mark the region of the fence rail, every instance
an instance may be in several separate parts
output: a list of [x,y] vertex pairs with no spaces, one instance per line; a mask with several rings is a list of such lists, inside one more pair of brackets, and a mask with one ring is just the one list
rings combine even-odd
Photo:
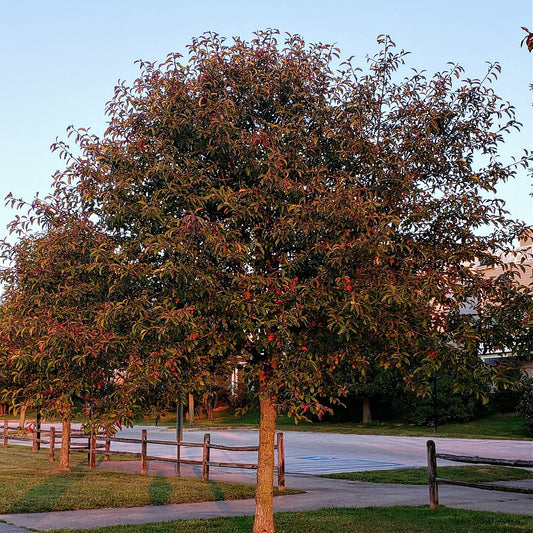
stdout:
[[[209,433],[205,434],[203,443],[196,443],[181,441],[171,441],[148,439],[147,429],[142,429],[141,439],[106,436],[93,431],[89,434],[79,431],[74,431],[70,433],[71,440],[70,451],[77,452],[83,452],[88,454],[88,464],[91,469],[96,468],[96,453],[104,454],[104,460],[108,461],[112,455],[131,457],[140,459],[140,470],[142,475],[148,473],[148,461],[156,461],[172,463],[176,464],[176,476],[181,475],[181,465],[202,466],[202,480],[208,481],[211,467],[221,468],[258,469],[257,464],[225,461],[216,461],[211,459],[211,450],[218,450],[232,452],[258,452],[259,446],[228,446],[211,443]],[[50,448],[49,460],[54,463],[56,444],[61,435],[55,428],[34,430],[26,430],[10,425],[8,420],[4,420],[3,429],[3,444],[4,448],[8,447],[9,440],[17,442],[32,442],[32,451],[37,451],[42,443]],[[277,469],[278,490],[283,491],[285,487],[285,458],[283,433],[277,433],[275,448],[277,455]],[[176,453],[176,458],[148,455],[148,445],[162,445],[175,447]],[[181,458],[181,448],[202,448],[202,460]],[[123,451],[110,449],[112,442],[121,443],[140,444],[140,452]],[[81,443],[77,439],[85,439]],[[48,438],[42,437],[48,434]]]
[[508,459],[501,459],[471,456],[437,453],[434,440],[428,440],[427,445],[428,479],[430,509],[439,509],[438,484],[443,484],[468,487],[489,490],[493,490],[518,493],[533,494],[533,489],[498,485],[494,483],[478,483],[438,478],[437,473],[437,458],[457,462],[475,464],[487,464],[492,465],[528,468],[533,467],[533,461]]

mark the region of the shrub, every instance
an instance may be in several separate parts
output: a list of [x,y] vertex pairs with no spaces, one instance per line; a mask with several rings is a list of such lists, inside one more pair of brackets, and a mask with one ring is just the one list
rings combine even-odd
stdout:
[[[476,398],[476,395],[462,392],[454,392],[454,382],[453,378],[445,374],[439,374],[437,382],[437,423],[440,425],[455,422],[467,422],[476,418],[482,409],[482,402],[480,398]],[[433,422],[433,396],[422,397],[413,395],[409,395],[406,399],[404,409],[411,422],[417,425],[431,425]]]
[[493,414],[497,413],[504,414],[512,414],[517,413],[519,404],[523,390],[523,381],[524,375],[522,371],[515,361],[510,360],[506,362],[509,366],[505,373],[508,382],[507,387],[494,388],[490,393],[489,398],[489,402],[485,407],[486,414]]

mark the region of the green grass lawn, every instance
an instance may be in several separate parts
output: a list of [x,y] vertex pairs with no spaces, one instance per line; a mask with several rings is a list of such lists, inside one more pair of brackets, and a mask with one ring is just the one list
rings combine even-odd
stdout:
[[[276,533],[502,533],[531,533],[533,529],[533,518],[529,516],[513,515],[500,513],[480,512],[442,508],[436,511],[417,507],[394,507],[390,508],[338,509],[300,513],[280,513],[275,515]],[[89,530],[93,533],[249,533],[252,529],[253,517],[237,517],[206,520],[197,520],[128,526],[119,526]]]
[[[356,423],[312,422],[301,421],[296,425],[293,419],[285,416],[279,416],[276,427],[281,431],[301,431],[334,432],[350,434],[370,434],[430,437],[434,435],[432,427],[416,426],[400,422],[378,422],[367,425]],[[525,432],[525,418],[520,415],[508,415],[496,414],[467,423],[457,424],[449,424],[438,427],[437,435],[441,437],[460,438],[482,438],[525,439],[530,438]],[[213,420],[201,419],[195,420],[194,426],[200,428],[218,427],[257,428],[259,416],[257,412],[248,412],[241,418],[236,417],[230,410],[216,412]],[[176,415],[171,414],[159,420],[159,425],[175,426]],[[138,423],[154,423],[152,419],[138,420]],[[185,421],[185,428],[190,427]]]
[[[72,472],[61,474],[55,471],[56,466],[48,462],[47,449],[33,454],[29,448],[14,446],[0,450],[0,484],[3,488],[0,503],[0,513],[29,512],[107,507],[122,507],[219,500],[253,497],[254,486],[216,482],[204,483],[198,480],[94,470],[90,471],[85,465],[86,454],[72,454]],[[334,509],[302,513],[281,513],[276,515],[276,533],[336,533],[340,532],[367,533],[513,533],[533,531],[533,517],[527,516],[447,509],[432,511],[425,507],[391,507],[393,508]],[[253,517],[238,517],[110,527],[90,531],[94,533],[216,533],[235,533],[251,531]],[[440,467],[439,476],[471,480],[520,479],[531,476],[531,472],[511,468],[467,466],[463,467]],[[425,468],[364,473],[362,481],[413,483],[425,482]],[[393,477],[399,474],[404,476],[397,480]],[[382,476],[371,480],[370,475]]]
[[[488,483],[498,481],[505,481],[529,479],[533,479],[533,472],[523,469],[498,466],[478,465],[471,465],[467,466],[444,466],[438,468],[438,478],[475,483]],[[419,485],[426,485],[428,481],[427,468],[407,468],[405,469],[398,469],[330,474],[325,474],[320,477],[376,483],[389,483]]]
[[[528,438],[524,429],[525,421],[523,416],[507,415],[495,415],[462,424],[449,424],[437,427],[437,435],[441,437],[460,438],[488,438],[521,439]],[[295,426],[293,421],[282,418],[278,425],[280,429],[304,430],[309,431],[323,431],[356,434],[374,434],[408,436],[434,436],[433,427],[417,426],[397,422],[377,423],[366,425],[354,423],[350,424],[324,423],[316,423],[312,424],[304,422]]]
[[202,482],[201,480],[98,470],[89,470],[86,464],[86,454],[71,454],[72,471],[67,473],[56,472],[57,464],[48,462],[48,450],[32,453],[29,448],[14,446],[0,450],[0,483],[2,497],[0,499],[0,513],[42,512],[56,510],[85,509],[108,507],[130,507],[135,506],[250,498],[254,497],[255,487],[250,485],[221,482]]
[[[277,428],[281,431],[300,431],[333,432],[349,434],[363,434],[434,437],[433,427],[411,425],[400,421],[381,422],[365,425],[355,422],[351,423],[321,422],[317,421],[311,422],[301,421],[296,425],[294,419],[284,416],[280,416],[277,421]],[[460,438],[531,439],[525,432],[525,418],[521,415],[496,414],[465,423],[438,426],[437,435],[441,437]],[[194,423],[194,427],[202,429],[221,427],[233,427],[237,429],[258,428],[259,413],[250,411],[242,417],[236,417],[230,409],[222,411],[216,411],[213,420],[198,417]],[[176,426],[176,416],[174,412],[158,419],[158,424],[172,427]],[[150,417],[135,419],[136,424],[155,425],[155,418]],[[184,429],[191,427],[188,422],[184,422]],[[28,419],[35,419],[30,412]],[[15,416],[6,417],[15,420]]]

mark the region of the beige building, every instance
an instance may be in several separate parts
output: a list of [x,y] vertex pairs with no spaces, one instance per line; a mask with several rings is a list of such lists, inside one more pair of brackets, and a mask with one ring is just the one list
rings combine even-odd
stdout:
[[519,284],[533,288],[533,229],[520,238],[518,246],[511,252],[500,256],[502,265],[494,266],[485,266],[478,262],[474,265],[475,269],[483,273],[483,275],[489,278],[494,278],[510,270],[513,271],[515,281]]
[[[501,275],[507,272],[512,272],[514,281],[524,287],[528,287],[533,291],[533,229],[530,229],[519,241],[518,246],[511,252],[500,256],[501,264],[497,266],[486,266],[479,262],[473,265],[474,269],[480,272],[487,278],[493,278]],[[512,352],[504,349],[499,352],[483,354],[482,359],[492,364],[501,358],[510,356]],[[522,369],[529,377],[533,377],[533,360],[524,360],[521,364]]]

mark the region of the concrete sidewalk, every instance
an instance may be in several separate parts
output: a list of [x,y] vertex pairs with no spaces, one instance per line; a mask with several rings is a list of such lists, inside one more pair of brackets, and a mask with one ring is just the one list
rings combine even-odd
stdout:
[[[43,531],[54,529],[83,529],[114,525],[119,525],[226,516],[254,515],[255,501],[243,500],[210,502],[129,508],[115,508],[59,512],[0,515],[0,533],[26,533],[30,530]],[[289,474],[286,481],[287,488],[305,490],[305,494],[279,496],[274,499],[274,511],[304,511],[331,508],[405,505],[409,506],[428,505],[428,486],[380,484],[336,480],[307,475]],[[491,491],[461,487],[441,485],[439,489],[440,503],[446,507],[533,515],[533,502],[531,495],[496,491]],[[212,480],[236,481],[254,483],[255,472],[227,471],[213,472]],[[148,472],[169,475],[173,474],[172,464],[152,463]],[[194,475],[193,472],[182,472],[182,476]],[[121,469],[127,468],[128,462],[122,462]],[[109,463],[105,468],[115,468],[115,464]],[[533,486],[532,479],[528,485]]]

